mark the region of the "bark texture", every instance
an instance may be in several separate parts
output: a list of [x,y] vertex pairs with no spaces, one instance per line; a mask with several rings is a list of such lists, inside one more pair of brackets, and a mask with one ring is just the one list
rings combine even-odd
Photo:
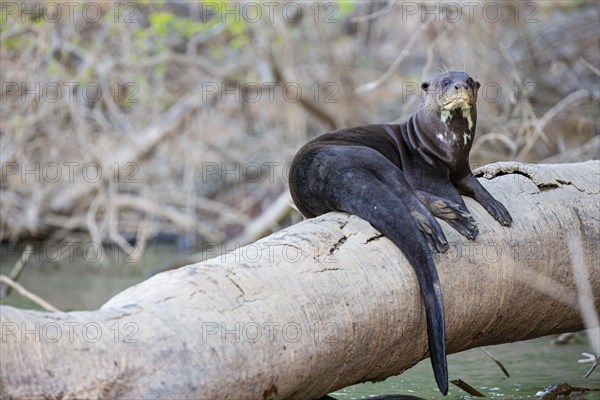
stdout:
[[[90,398],[152,398],[253,399],[314,398],[357,382],[377,381],[402,372],[427,356],[425,317],[414,272],[399,250],[366,222],[354,216],[334,212],[288,228],[231,253],[156,276],[122,292],[96,311],[60,313],[30,311],[1,306],[2,350],[0,380],[1,397]],[[534,165],[501,162],[480,169],[486,188],[509,209],[515,222],[510,228],[501,227],[475,201],[465,200],[480,228],[480,238],[471,242],[443,226],[452,249],[436,258],[445,304],[448,350],[452,353],[475,347],[583,329],[568,241],[579,245],[597,310],[600,305],[600,271],[597,254],[600,237],[600,162],[592,161],[578,164]]]

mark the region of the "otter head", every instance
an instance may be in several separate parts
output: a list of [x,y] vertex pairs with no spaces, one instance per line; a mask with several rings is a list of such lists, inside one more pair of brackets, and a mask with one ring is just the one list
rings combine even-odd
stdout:
[[425,113],[427,119],[436,118],[444,124],[448,126],[452,131],[459,130],[464,131],[464,127],[470,131],[474,131],[476,120],[476,108],[477,92],[480,86],[480,83],[472,79],[467,73],[463,72],[450,71],[448,72],[440,73],[433,76],[421,84],[424,94],[421,104],[420,110]]

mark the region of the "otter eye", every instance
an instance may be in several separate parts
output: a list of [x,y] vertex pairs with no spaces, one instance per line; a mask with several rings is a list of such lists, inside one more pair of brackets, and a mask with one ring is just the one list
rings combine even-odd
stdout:
[[473,87],[474,83],[473,79],[471,78],[469,78],[466,82],[469,86]]
[[444,86],[446,86],[450,84],[451,82],[452,81],[448,78],[445,78],[443,81]]

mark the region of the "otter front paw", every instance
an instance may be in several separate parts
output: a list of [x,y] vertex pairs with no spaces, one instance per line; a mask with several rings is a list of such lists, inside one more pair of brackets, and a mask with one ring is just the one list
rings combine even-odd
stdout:
[[508,211],[501,202],[492,198],[490,201],[485,204],[482,204],[491,216],[493,216],[498,222],[504,226],[510,226],[512,223],[512,217]]

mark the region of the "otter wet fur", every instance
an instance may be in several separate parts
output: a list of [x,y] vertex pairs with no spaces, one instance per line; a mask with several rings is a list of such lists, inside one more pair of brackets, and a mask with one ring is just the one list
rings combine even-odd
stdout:
[[444,253],[448,248],[448,243],[435,217],[442,219],[458,232],[470,239],[478,237],[478,228],[460,195],[471,197],[484,207],[502,225],[509,226],[513,220],[506,208],[489,194],[473,175],[469,163],[469,154],[475,133],[477,118],[476,101],[480,83],[473,80],[467,73],[450,71],[434,75],[420,85],[424,92],[418,110],[404,123],[397,125],[390,124],[364,125],[323,134],[302,147],[294,158],[290,170],[290,191],[297,208],[305,217],[310,218],[332,211],[343,211],[363,218],[393,242],[403,253],[415,270],[426,312],[429,352],[438,389],[446,396],[448,389],[448,379],[445,340],[444,313],[440,283],[430,249]]

